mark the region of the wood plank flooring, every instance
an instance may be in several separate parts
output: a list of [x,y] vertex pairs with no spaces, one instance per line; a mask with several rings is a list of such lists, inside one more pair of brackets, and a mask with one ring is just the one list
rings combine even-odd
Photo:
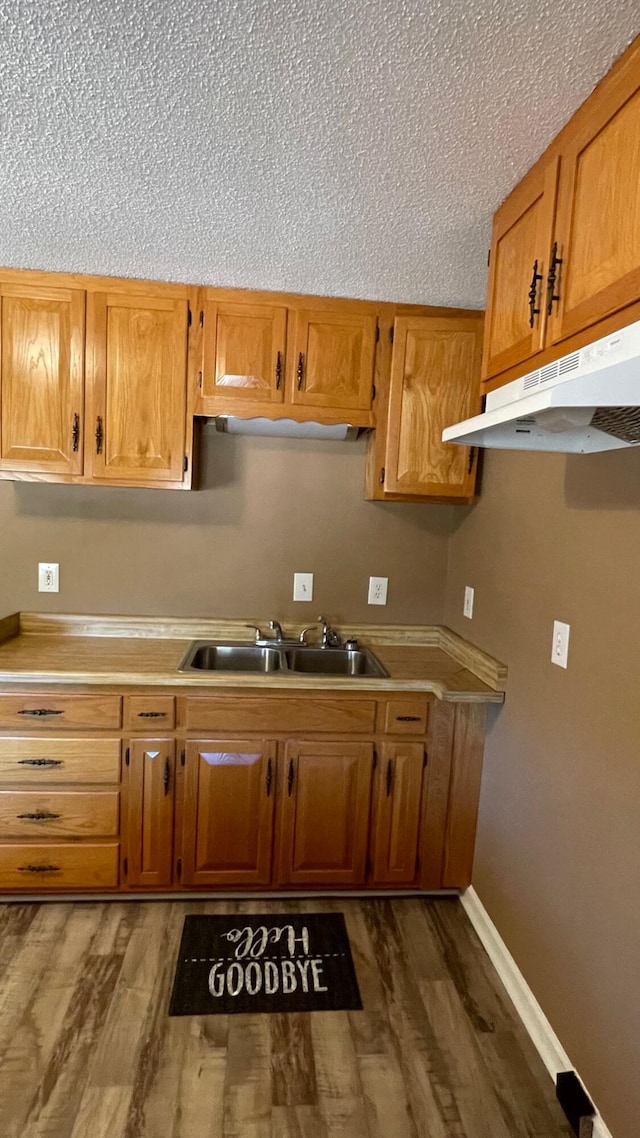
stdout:
[[[3,1138],[558,1138],[571,1134],[553,1094],[553,1086],[456,898],[316,900],[301,901],[147,902],[0,904],[0,1133]],[[289,911],[344,911],[363,1002],[363,1011],[278,1015],[247,1015],[168,1018],[167,1007],[184,915],[191,913],[280,913]]]

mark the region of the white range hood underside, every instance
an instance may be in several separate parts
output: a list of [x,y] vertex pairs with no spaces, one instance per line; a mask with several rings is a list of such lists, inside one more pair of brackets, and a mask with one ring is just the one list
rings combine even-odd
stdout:
[[445,429],[442,440],[466,445],[495,448],[585,453],[623,448],[640,444],[640,321],[506,385],[488,395],[484,413]]

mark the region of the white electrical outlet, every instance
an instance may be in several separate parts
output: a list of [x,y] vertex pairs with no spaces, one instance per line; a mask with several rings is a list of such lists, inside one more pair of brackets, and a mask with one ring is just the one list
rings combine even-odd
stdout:
[[466,585],[464,594],[463,615],[471,620],[473,615],[474,595],[474,588]]
[[388,578],[384,577],[375,577],[371,576],[369,579],[368,600],[368,604],[382,605],[386,605],[387,601],[388,582]]
[[311,602],[313,599],[313,573],[294,573],[294,578],[293,601],[304,601]]
[[568,651],[569,643],[570,625],[559,621],[554,621],[553,632],[551,660],[555,664],[566,669],[568,665]]
[[38,592],[59,592],[59,563],[39,563],[38,568]]

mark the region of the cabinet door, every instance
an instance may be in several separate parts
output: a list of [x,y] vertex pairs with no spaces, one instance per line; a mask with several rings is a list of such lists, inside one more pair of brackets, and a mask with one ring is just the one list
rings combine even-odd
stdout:
[[479,412],[480,399],[480,360],[482,329],[482,313],[477,319],[437,317],[398,317],[395,321],[384,475],[385,491],[425,497],[456,497],[473,495],[475,487],[475,453],[468,448],[442,441],[443,428]]
[[367,842],[372,773],[373,745],[369,742],[312,742],[290,741],[286,745],[280,781],[281,813],[280,821],[279,876],[282,884],[349,885],[361,884],[365,881]]
[[292,357],[289,362],[291,400],[294,404],[345,411],[370,409],[373,395],[373,377],[376,335],[376,317],[368,314],[326,311],[300,310],[296,313]]
[[186,300],[151,295],[135,296],[101,293],[88,297],[88,368],[90,384],[91,410],[87,426],[87,455],[91,454],[91,472],[95,481],[117,480],[137,484],[179,481],[183,479],[186,429],[186,376],[188,309]]
[[422,742],[385,744],[381,747],[374,789],[374,820],[371,846],[372,884],[411,885],[416,878],[424,760],[425,752]]
[[554,289],[548,291],[549,309],[548,342],[553,344],[640,298],[640,74],[636,58],[620,71],[614,84],[608,87],[606,96],[594,102],[593,109],[579,131],[570,137],[562,152],[556,236],[560,261]]
[[82,474],[82,422],[84,407],[84,350],[85,294],[81,290],[4,284],[0,283],[0,355],[1,367],[0,390],[0,469],[57,474]]
[[183,884],[216,886],[235,885],[268,885],[271,879],[276,763],[276,743],[264,740],[214,740],[190,741],[186,744],[186,753],[183,858]]
[[128,862],[127,883],[132,887],[154,887],[170,885],[172,880],[175,765],[175,744],[173,740],[159,739],[131,740],[128,748],[126,841]]
[[558,173],[558,158],[527,175],[494,216],[489,269],[488,293],[482,373],[486,379],[529,358],[543,347],[546,316],[545,289],[553,231]]
[[204,333],[204,365],[202,385],[202,397],[215,396],[244,402],[279,403],[283,401],[287,308],[259,304],[210,302],[205,306]]

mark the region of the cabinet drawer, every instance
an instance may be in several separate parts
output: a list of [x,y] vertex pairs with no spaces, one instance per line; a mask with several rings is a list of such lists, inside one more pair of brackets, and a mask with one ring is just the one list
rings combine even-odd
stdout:
[[119,829],[119,791],[12,791],[2,790],[0,794],[0,839],[17,838],[32,840],[73,837],[96,838],[118,837]]
[[93,890],[117,887],[119,867],[119,846],[117,842],[105,843],[39,844],[0,845],[0,890],[34,891],[39,892],[53,890],[61,892],[78,889]]
[[88,695],[60,696],[52,694],[32,695],[0,695],[0,728],[37,729],[49,729],[93,727],[108,729],[119,728],[121,723],[121,697],[116,695]]
[[151,695],[125,697],[124,706],[124,727],[126,731],[154,731],[158,729],[173,729],[175,725],[175,700],[173,696],[159,696]]
[[119,739],[105,739],[51,738],[47,737],[33,738],[0,738],[0,786],[10,783],[45,784],[76,783],[117,783],[120,779],[120,757],[121,745]]
[[415,696],[390,699],[380,706],[379,713],[381,721],[378,725],[378,730],[388,734],[414,734],[422,735],[426,732],[428,719],[429,704],[426,696]]
[[339,700],[331,699],[315,699],[312,695],[304,698],[266,699],[241,697],[216,699],[194,697],[186,699],[185,714],[186,730],[241,731],[308,732],[319,731],[336,733],[351,732],[371,732],[374,728],[376,704],[374,700],[360,699]]

